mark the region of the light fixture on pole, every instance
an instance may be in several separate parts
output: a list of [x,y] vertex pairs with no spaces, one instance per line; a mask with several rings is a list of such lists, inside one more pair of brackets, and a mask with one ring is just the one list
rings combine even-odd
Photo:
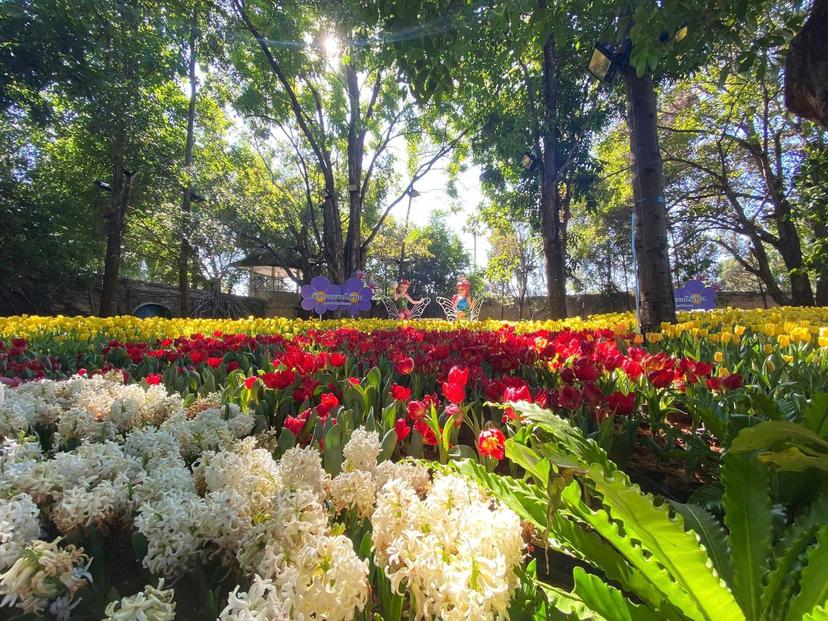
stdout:
[[326,189],[328,188],[322,188],[318,193],[320,197],[324,200],[326,200],[331,197],[331,193]]
[[533,155],[530,151],[527,151],[522,154],[520,161],[521,166],[527,171],[533,171],[539,163],[539,159]]
[[594,48],[593,53],[588,65],[588,70],[591,75],[600,81],[605,82],[612,82],[616,72],[619,67],[621,58],[611,49],[607,46],[601,43],[596,43]]
[[111,193],[112,192],[112,188],[110,184],[104,181],[100,180],[96,180],[94,183],[97,188],[102,191],[110,192]]
[[421,193],[412,187],[408,192],[408,194],[411,199],[419,197]]

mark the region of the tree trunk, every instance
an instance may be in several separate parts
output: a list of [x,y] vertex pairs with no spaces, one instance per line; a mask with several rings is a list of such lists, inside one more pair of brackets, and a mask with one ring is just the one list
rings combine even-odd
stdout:
[[640,296],[639,326],[642,332],[652,332],[658,330],[662,322],[676,323],[675,302],[672,286],[667,233],[667,217],[663,189],[664,185],[662,161],[658,143],[656,97],[651,72],[638,77],[633,67],[627,66],[624,73],[628,102],[627,120],[630,134],[632,183],[636,215],[636,258]]
[[361,193],[365,134],[362,129],[358,79],[356,68],[352,62],[347,65],[346,72],[346,84],[349,102],[348,142],[347,146],[348,168],[349,216],[348,227],[345,244],[344,269],[346,277],[350,277],[361,268],[361,258],[360,254],[362,242],[361,227],[362,197]]
[[790,204],[784,198],[776,207],[776,214],[777,234],[779,241],[778,248],[788,271],[791,287],[791,301],[794,306],[814,306],[814,298],[807,269],[804,263],[799,235],[793,222],[793,216]]
[[409,192],[409,197],[403,229],[403,236],[401,241],[400,252],[398,267],[398,277],[397,275],[398,282],[403,278],[405,267],[406,243],[406,239],[408,231],[411,207],[412,205],[413,197]]
[[198,3],[195,4],[190,30],[188,78],[190,85],[190,94],[187,121],[187,129],[184,160],[184,168],[187,175],[187,185],[184,189],[181,208],[181,226],[180,237],[179,272],[180,313],[183,318],[190,315],[192,311],[190,288],[189,263],[191,249],[188,241],[192,194],[192,172],[194,137],[194,126],[197,97],[196,68],[196,50],[198,26]]
[[107,246],[99,314],[103,317],[114,316],[117,312],[117,307],[120,263],[122,252],[122,243],[124,219],[130,196],[132,185],[132,173],[125,171],[123,164],[123,150],[120,144],[116,151],[116,163],[113,170],[113,175],[111,205],[107,218]]
[[792,39],[789,52],[785,62],[785,103],[788,109],[795,114],[819,123],[824,128],[828,128],[828,0],[814,0],[810,16],[799,33]]
[[561,319],[567,317],[565,256],[562,235],[560,199],[558,191],[557,124],[558,95],[557,90],[557,67],[554,36],[550,33],[543,47],[544,113],[543,144],[543,159],[541,171],[541,216],[543,249],[546,261],[546,274],[549,310],[551,319]]
[[790,300],[780,288],[770,268],[770,262],[761,240],[754,232],[748,236],[751,239],[752,247],[751,251],[757,263],[756,275],[764,285],[771,297],[778,305],[783,306],[790,304]]
[[[817,306],[828,306],[828,264],[823,261],[818,265],[814,266],[816,270],[816,281],[815,302]],[[828,226],[822,222],[817,221],[813,223],[815,236],[816,240],[828,240]]]

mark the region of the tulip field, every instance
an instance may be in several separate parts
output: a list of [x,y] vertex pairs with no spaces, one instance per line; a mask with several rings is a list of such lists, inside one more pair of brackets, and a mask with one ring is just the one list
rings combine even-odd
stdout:
[[49,317],[0,317],[0,617],[17,619],[432,620],[827,620],[828,612],[828,307],[682,313],[678,323],[641,336],[630,313],[552,322],[481,322],[249,319],[234,320]]

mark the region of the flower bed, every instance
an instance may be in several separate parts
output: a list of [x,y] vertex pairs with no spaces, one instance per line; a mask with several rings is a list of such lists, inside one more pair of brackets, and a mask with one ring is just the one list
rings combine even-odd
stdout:
[[[595,550],[559,521],[542,504],[569,506],[573,478],[588,476],[595,498],[607,493],[584,457],[626,467],[641,484],[683,503],[711,497],[724,460],[762,420],[806,427],[820,438],[822,406],[828,408],[828,313],[823,309],[698,313],[645,339],[629,330],[630,317],[614,315],[562,323],[404,324],[380,321],[312,322],[273,320],[216,321],[52,318],[0,319],[0,433],[5,439],[0,468],[0,595],[25,612],[69,618],[157,619],[217,617],[224,619],[381,618],[468,619],[529,618],[552,605],[564,613],[577,604],[537,582],[531,548],[551,546],[543,533],[557,527],[554,550],[590,563]],[[819,460],[819,443],[799,450],[808,469]],[[674,486],[663,485],[651,470],[671,473]],[[588,604],[582,575],[578,606]],[[126,556],[116,560],[105,551],[109,546]],[[549,427],[549,420],[569,421],[566,427]],[[643,599],[662,614],[665,605]],[[577,524],[592,524],[585,513]],[[622,553],[624,543],[609,539]]]

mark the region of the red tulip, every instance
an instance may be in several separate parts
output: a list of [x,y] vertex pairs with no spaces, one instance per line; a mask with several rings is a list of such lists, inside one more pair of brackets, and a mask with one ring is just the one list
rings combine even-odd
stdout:
[[162,375],[159,373],[150,373],[146,375],[145,380],[148,385],[159,385],[162,380]]
[[671,386],[675,378],[675,372],[671,369],[660,369],[662,370],[653,371],[648,374],[649,381],[657,388],[665,388]]
[[465,386],[467,384],[469,375],[469,368],[464,368],[462,369],[454,365],[450,370],[447,377],[448,383],[457,384],[461,386]]
[[328,359],[329,364],[334,367],[340,367],[344,365],[347,357],[344,353],[338,352],[333,352],[329,354]]
[[284,423],[284,427],[288,429],[294,436],[298,437],[305,425],[306,421],[300,418],[289,416],[287,416]]
[[251,390],[258,379],[258,377],[256,376],[252,376],[247,378],[246,378],[244,382],[245,387],[247,390]]
[[442,392],[446,399],[454,403],[461,403],[465,398],[465,386],[461,384],[446,382],[442,383]]
[[339,399],[332,393],[323,393],[320,397],[320,404],[316,407],[319,418],[324,420],[329,414],[331,410],[339,406]]
[[560,389],[557,394],[557,402],[559,406],[565,409],[575,410],[581,406],[581,393],[576,387],[566,385]]
[[294,372],[286,369],[287,370],[276,371],[262,374],[260,378],[267,388],[275,390],[282,390],[294,383],[296,377]]
[[437,439],[435,433],[425,421],[421,420],[416,420],[413,426],[422,436],[425,445],[436,446],[437,444]]
[[505,435],[498,429],[491,428],[481,431],[477,442],[477,446],[479,454],[484,457],[491,457],[498,460],[504,459],[505,455]]
[[207,360],[208,366],[212,368],[216,368],[220,366],[224,360],[220,357],[208,357]]
[[407,375],[413,372],[414,366],[414,360],[410,357],[407,357],[399,359],[395,362],[395,368],[396,372],[402,375]]
[[583,382],[593,382],[597,380],[600,374],[598,367],[592,361],[584,357],[582,357],[575,360],[572,367],[576,377]]
[[426,404],[421,401],[415,401],[410,401],[407,406],[407,413],[410,418],[417,420],[424,418],[426,416],[427,410]]
[[730,373],[722,379],[722,383],[723,387],[729,390],[734,390],[740,388],[743,384],[741,375],[737,373]]
[[395,384],[391,388],[391,394],[394,399],[398,401],[406,401],[410,399],[411,395],[411,389],[401,385]]
[[398,441],[402,441],[410,434],[411,430],[411,426],[406,423],[405,419],[398,419],[395,424],[395,430],[397,437]]
[[527,385],[523,385],[519,387],[508,387],[504,389],[503,398],[503,402],[532,401],[532,397]]
[[607,405],[610,411],[618,415],[624,416],[632,414],[635,408],[636,396],[634,392],[625,394],[617,391],[607,396],[606,399]]

